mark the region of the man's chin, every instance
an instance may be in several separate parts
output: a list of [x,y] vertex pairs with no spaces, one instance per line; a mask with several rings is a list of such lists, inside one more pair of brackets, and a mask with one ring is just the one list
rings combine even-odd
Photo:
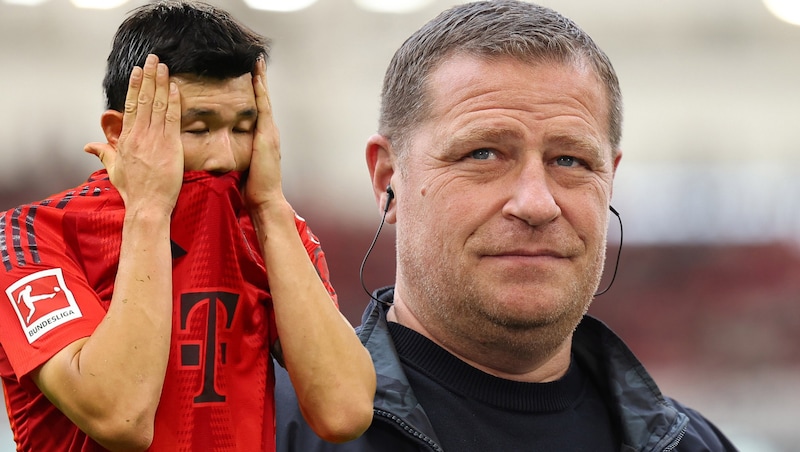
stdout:
[[511,330],[532,330],[550,327],[556,325],[576,325],[584,315],[591,301],[591,296],[585,294],[581,295],[574,292],[565,293],[564,289],[556,290],[544,290],[540,287],[535,289],[498,291],[489,299],[495,300],[484,306],[489,316],[493,317],[495,323]]

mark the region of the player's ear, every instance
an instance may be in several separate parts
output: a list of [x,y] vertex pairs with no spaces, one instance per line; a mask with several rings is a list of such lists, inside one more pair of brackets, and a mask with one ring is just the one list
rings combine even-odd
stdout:
[[116,148],[117,143],[122,130],[122,123],[123,113],[115,110],[109,109],[104,112],[101,116],[101,127],[108,143],[112,146]]

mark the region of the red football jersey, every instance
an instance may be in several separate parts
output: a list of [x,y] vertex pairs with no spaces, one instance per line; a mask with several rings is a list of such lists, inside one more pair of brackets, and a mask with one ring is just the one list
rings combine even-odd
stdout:
[[[166,377],[157,413],[152,451],[274,451],[274,377],[268,350],[277,337],[266,272],[256,236],[239,191],[240,173],[217,175],[204,172],[187,172],[173,215],[171,230],[173,269],[173,333]],[[91,335],[104,316],[111,300],[119,257],[124,204],[103,170],[97,172],[83,185],[45,200],[6,211],[0,218],[0,284],[6,295],[0,304],[0,373],[5,387],[7,410],[19,449],[26,451],[90,451],[105,450],[85,435],[43,396],[28,374],[73,341]],[[296,226],[309,255],[335,304],[336,300],[320,244],[302,218],[296,216]]]

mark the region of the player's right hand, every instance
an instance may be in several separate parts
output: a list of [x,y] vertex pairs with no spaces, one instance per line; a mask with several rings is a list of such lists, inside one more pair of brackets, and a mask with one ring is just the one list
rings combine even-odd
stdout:
[[109,175],[111,182],[119,191],[125,203],[126,210],[144,208],[163,208],[167,214],[174,208],[182,183],[184,167],[184,157],[180,134],[181,117],[180,94],[176,84],[170,82],[168,67],[159,61],[157,56],[150,54],[147,58],[143,68],[134,67],[130,77],[122,120],[122,129],[117,142],[106,145],[88,144],[86,150],[100,158]]

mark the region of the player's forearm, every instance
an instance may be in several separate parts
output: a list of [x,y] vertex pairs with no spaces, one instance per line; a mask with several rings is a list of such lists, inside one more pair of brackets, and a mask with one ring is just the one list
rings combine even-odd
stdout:
[[274,207],[271,212],[262,211],[252,216],[259,236],[268,274],[281,348],[285,364],[297,393],[301,408],[309,423],[319,435],[330,441],[339,442],[351,439],[361,434],[368,426],[372,418],[372,405],[375,388],[375,374],[370,355],[361,344],[352,327],[333,304],[314,267],[297,232],[291,207],[287,204]]
[[120,383],[129,383],[129,393],[132,399],[147,394],[157,403],[163,384],[168,359],[172,328],[172,261],[170,241],[170,217],[162,213],[154,214],[134,213],[127,219],[124,227],[118,272],[108,315],[101,325],[102,340],[90,345],[98,349],[90,351],[98,354],[92,358],[100,359],[110,353],[115,357],[114,364],[127,371],[117,373]]
[[153,420],[163,384],[169,353],[172,306],[172,280],[169,235],[169,215],[141,211],[128,213],[123,227],[119,266],[112,300],[106,317],[78,351],[65,371],[66,385],[56,397],[60,398],[60,408],[81,428],[92,437],[110,448],[120,447],[124,450],[130,443],[149,442],[149,438],[141,438],[152,434]]

